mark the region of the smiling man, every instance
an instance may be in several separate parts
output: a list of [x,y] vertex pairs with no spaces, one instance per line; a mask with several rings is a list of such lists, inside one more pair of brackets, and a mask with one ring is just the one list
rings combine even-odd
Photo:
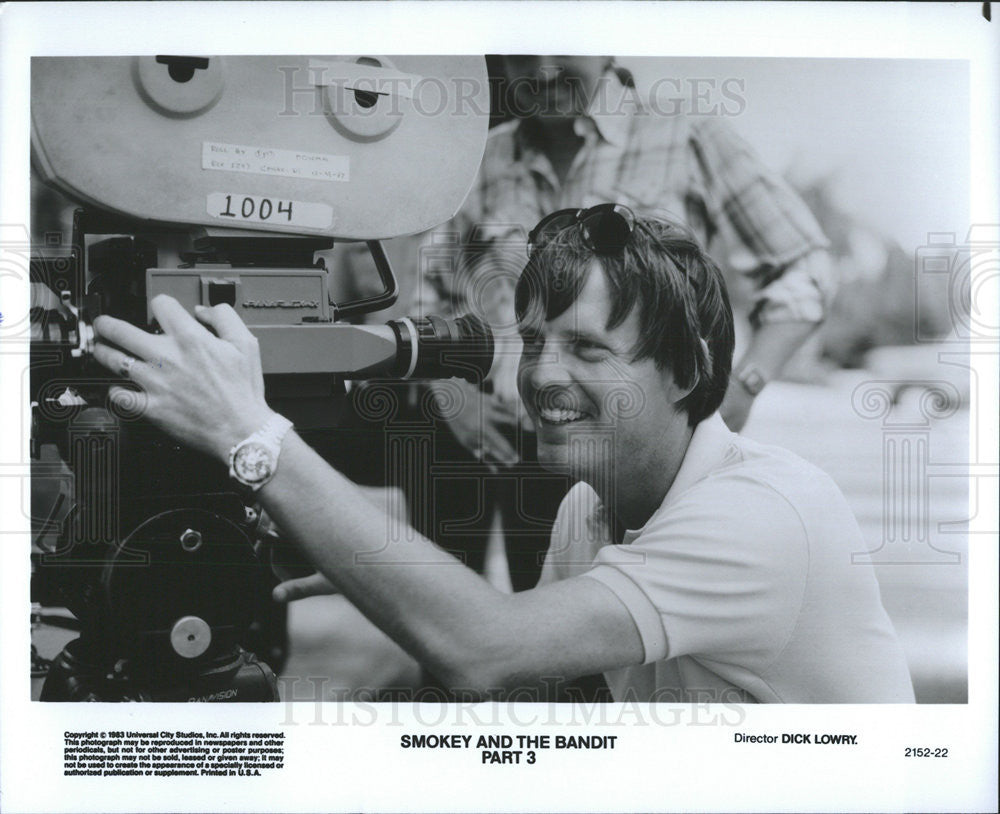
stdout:
[[538,430],[541,463],[581,480],[562,503],[539,587],[512,595],[501,593],[445,552],[416,535],[386,541],[386,525],[361,498],[355,486],[318,457],[266,403],[256,342],[229,306],[198,310],[196,322],[173,300],[159,296],[151,305],[164,334],[155,336],[105,316],[97,321],[99,361],[138,383],[147,393],[150,420],[230,467],[233,478],[252,489],[268,512],[322,573],[278,586],[276,598],[286,600],[336,588],[451,688],[491,695],[549,680],[604,671],[616,700],[860,703],[913,701],[909,675],[870,565],[853,561],[864,542],[845,501],[827,476],[786,452],[752,443],[728,431],[717,413],[729,379],[733,342],[732,315],[719,270],[682,228],[609,204],[582,211],[565,210],[546,217],[531,233],[531,258],[518,284],[516,305],[525,348],[518,373],[521,394]]

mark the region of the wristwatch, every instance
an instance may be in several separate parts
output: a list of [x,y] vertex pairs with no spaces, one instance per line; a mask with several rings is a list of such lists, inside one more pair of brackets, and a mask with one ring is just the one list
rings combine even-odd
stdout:
[[738,369],[733,376],[737,381],[750,396],[755,397],[763,390],[767,383],[767,380],[761,372],[753,365]]
[[229,454],[229,474],[231,478],[254,491],[258,490],[273,478],[277,470],[278,458],[283,438],[293,425],[291,421],[279,414],[274,414],[260,429],[232,447]]

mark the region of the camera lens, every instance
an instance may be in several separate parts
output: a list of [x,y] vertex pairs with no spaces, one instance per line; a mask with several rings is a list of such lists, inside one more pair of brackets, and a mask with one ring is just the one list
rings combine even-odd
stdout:
[[482,319],[473,315],[466,315],[451,319],[435,316],[393,320],[389,324],[396,336],[398,350],[393,374],[404,379],[444,378],[459,377],[474,383],[481,383],[489,373],[494,357],[494,342],[491,329]]

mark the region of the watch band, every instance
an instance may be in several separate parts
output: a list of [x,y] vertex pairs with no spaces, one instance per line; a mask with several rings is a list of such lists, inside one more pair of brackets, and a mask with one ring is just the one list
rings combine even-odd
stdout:
[[293,425],[291,421],[275,412],[261,428],[233,446],[229,454],[229,475],[241,485],[255,491],[259,490],[273,478],[276,473],[282,440]]
[[282,415],[275,413],[269,419],[260,429],[250,436],[246,440],[254,439],[266,444],[272,444],[280,449],[280,445],[284,437],[293,426],[292,422]]

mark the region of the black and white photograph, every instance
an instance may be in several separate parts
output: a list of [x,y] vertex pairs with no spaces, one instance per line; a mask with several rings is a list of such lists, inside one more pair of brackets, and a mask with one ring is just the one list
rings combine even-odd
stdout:
[[996,806],[997,388],[1000,216],[997,209],[997,41],[988,6],[778,4],[774,28],[752,18],[762,4],[468,4],[120,4],[86,4],[107,26],[91,45],[74,40],[52,3],[1,19],[4,119],[0,325],[5,404],[3,567],[0,796],[7,811],[651,810],[987,811]]

